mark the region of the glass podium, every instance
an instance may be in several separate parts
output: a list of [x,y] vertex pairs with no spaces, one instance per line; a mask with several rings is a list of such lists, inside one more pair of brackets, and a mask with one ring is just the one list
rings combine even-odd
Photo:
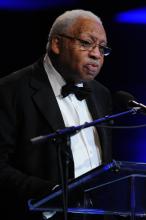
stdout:
[[[85,214],[92,215],[90,214],[99,215],[109,215],[130,216],[131,219],[146,217],[146,163],[139,163],[124,161],[113,161],[112,162],[98,167],[87,173],[69,182],[68,183],[68,207],[67,211],[70,213],[75,213]],[[54,211],[61,212],[63,211],[62,192],[61,188],[57,187],[55,190],[39,200],[31,199],[28,202],[29,209],[33,211]]]

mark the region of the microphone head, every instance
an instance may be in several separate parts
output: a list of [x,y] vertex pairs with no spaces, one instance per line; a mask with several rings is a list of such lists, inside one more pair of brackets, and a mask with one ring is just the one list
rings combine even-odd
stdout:
[[118,111],[116,110],[120,111],[123,111],[129,108],[129,105],[130,101],[135,100],[133,95],[125,91],[124,91],[120,90],[122,91],[117,91],[113,96],[113,105],[115,110]]

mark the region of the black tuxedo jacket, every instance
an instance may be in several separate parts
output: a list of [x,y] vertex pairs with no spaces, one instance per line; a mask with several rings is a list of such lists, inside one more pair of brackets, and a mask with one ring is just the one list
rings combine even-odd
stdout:
[[[42,59],[34,64],[16,72],[0,80],[0,196],[1,200],[0,211],[3,211],[5,216],[4,220],[7,220],[9,215],[16,220],[30,219],[27,215],[27,200],[31,198],[36,198],[52,189],[56,184],[60,183],[60,174],[58,160],[57,147],[54,142],[47,142],[34,145],[30,142],[31,138],[51,133],[57,130],[65,127],[61,113],[52,89],[43,66]],[[87,100],[88,107],[93,119],[97,119],[111,113],[111,103],[110,94],[107,88],[106,88],[95,80],[88,83],[93,91],[89,98]],[[102,156],[103,162],[109,162],[111,159],[111,146],[110,133],[109,129],[101,128],[98,130],[102,147]],[[69,167],[69,178],[73,178],[74,168],[72,160]],[[71,149],[70,154],[72,159]]]

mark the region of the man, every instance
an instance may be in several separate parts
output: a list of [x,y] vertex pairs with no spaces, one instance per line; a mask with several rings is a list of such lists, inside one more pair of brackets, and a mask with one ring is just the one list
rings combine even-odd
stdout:
[[[58,149],[58,144],[54,141],[49,141],[33,145],[30,140],[35,137],[51,133],[63,128],[82,124],[104,116],[111,113],[111,102],[109,90],[94,79],[99,73],[104,61],[104,57],[110,53],[110,48],[107,47],[107,40],[105,31],[100,18],[90,12],[82,10],[73,10],[66,12],[56,19],[51,29],[48,42],[45,56],[34,64],[29,66],[10,75],[1,80],[0,85],[0,178],[1,204],[0,208],[4,215],[6,220],[11,218],[17,220],[42,219],[42,213],[30,212],[27,202],[31,198],[35,199],[47,194],[57,185],[61,185],[61,176]],[[110,134],[108,129],[101,128],[91,127],[84,129],[75,135],[71,136],[71,143],[68,149],[70,159],[68,179],[73,179],[89,171],[98,166],[111,160]],[[85,86],[87,98],[80,97],[75,89],[82,90]],[[65,85],[76,92],[68,94]]]

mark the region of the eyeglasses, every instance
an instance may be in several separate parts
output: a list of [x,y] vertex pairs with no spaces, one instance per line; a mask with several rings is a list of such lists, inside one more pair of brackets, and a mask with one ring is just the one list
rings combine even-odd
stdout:
[[111,52],[111,48],[109,48],[109,47],[98,44],[97,44],[94,42],[88,41],[90,40],[85,40],[78,38],[69,36],[62,34],[58,34],[58,36],[63,37],[69,39],[78,41],[81,51],[82,50],[92,51],[95,47],[98,47],[101,54],[101,55],[106,56],[108,56]]

